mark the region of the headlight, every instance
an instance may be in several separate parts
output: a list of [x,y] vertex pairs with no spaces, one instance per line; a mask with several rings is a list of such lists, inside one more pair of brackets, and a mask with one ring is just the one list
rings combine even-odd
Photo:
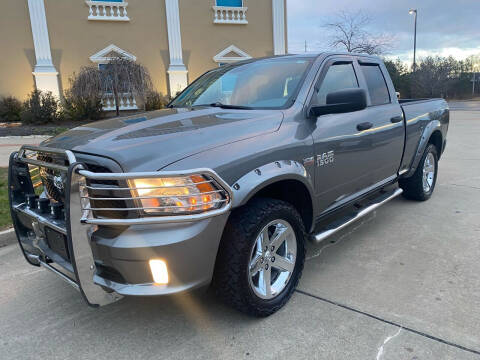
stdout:
[[128,181],[131,189],[133,198],[140,204],[146,214],[152,215],[165,214],[186,214],[203,212],[219,208],[228,201],[226,192],[215,184],[214,181],[207,178],[201,175],[189,175],[191,176],[155,178],[141,178]]

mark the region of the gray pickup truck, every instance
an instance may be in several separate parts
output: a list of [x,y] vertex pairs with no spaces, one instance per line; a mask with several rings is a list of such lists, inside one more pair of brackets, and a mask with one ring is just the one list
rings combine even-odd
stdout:
[[220,297],[239,310],[257,316],[271,315],[286,303],[297,286],[304,266],[306,241],[319,242],[402,193],[406,198],[423,201],[431,196],[435,186],[439,159],[445,148],[450,111],[444,99],[398,100],[386,68],[379,58],[354,54],[323,53],[316,55],[294,55],[250,60],[219,67],[202,75],[174,99],[165,110],[96,122],[78,127],[42,143],[39,147],[25,146],[11,155],[9,170],[9,194],[12,218],[21,249],[30,264],[47,268],[75,287],[91,306],[101,306],[118,300],[124,296],[167,295],[213,285]]

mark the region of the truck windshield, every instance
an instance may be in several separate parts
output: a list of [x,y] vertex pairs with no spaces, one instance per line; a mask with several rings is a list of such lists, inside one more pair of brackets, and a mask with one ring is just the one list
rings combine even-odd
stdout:
[[201,106],[213,106],[229,108],[266,109],[279,109],[291,106],[307,72],[313,62],[313,58],[294,58],[283,57],[277,58],[264,59],[246,63],[222,66],[205,74],[195,81],[170,103],[170,107],[175,107],[179,108]]

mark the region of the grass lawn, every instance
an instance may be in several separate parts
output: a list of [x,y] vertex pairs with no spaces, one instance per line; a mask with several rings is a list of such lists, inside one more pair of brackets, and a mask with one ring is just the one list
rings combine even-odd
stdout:
[[9,205],[8,196],[7,180],[8,174],[8,168],[0,168],[0,231],[10,226],[11,222]]

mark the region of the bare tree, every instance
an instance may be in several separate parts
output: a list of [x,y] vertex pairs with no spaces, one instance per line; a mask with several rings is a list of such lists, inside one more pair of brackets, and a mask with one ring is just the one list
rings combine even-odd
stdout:
[[148,71],[144,66],[133,61],[122,57],[111,58],[108,64],[101,69],[101,73],[103,81],[103,88],[104,92],[109,92],[113,94],[115,100],[117,117],[119,114],[119,101],[120,95],[126,93],[131,94],[142,101],[145,105],[146,94],[153,89],[151,78]]
[[353,13],[342,11],[335,16],[333,21],[325,23],[323,26],[331,31],[331,39],[330,46],[335,48],[340,47],[344,48],[348,52],[374,54],[376,55],[385,54],[391,46],[393,40],[391,36],[385,34],[375,35],[370,34],[366,29],[371,23],[371,19],[365,14],[361,12]]
[[87,100],[96,101],[102,98],[102,78],[101,73],[97,67],[93,66],[87,66],[81,68],[78,74],[74,74],[70,79],[70,93],[77,98]]
[[130,94],[141,101],[145,105],[147,94],[151,92],[153,88],[151,78],[148,71],[144,66],[133,61],[122,57],[115,57],[99,69],[95,66],[83,67],[78,74],[73,77],[70,92],[78,98],[94,101],[97,101],[107,94],[112,94],[115,101],[116,111],[117,117],[119,114],[120,96],[125,93]]

